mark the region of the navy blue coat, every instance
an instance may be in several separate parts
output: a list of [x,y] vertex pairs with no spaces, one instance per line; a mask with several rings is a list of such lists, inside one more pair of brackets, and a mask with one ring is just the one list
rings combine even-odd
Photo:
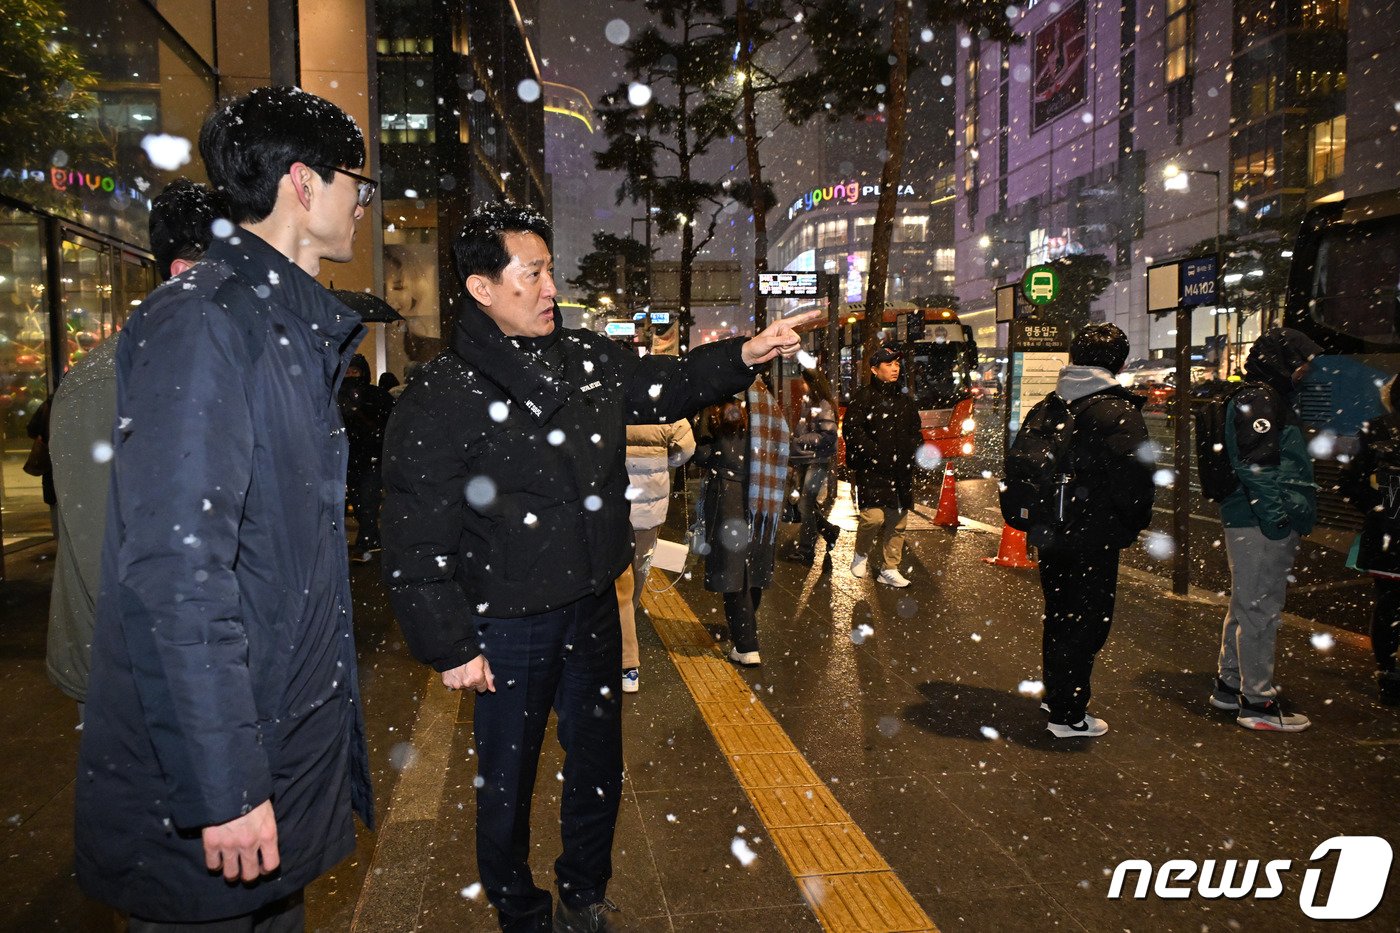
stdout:
[[[89,688],[76,791],[77,878],[87,894],[135,915],[155,921],[203,921],[244,914],[303,887],[354,850],[352,807],[372,822],[368,766],[358,692],[343,514],[347,445],[336,403],[336,389],[362,327],[357,316],[266,242],[241,229],[211,247],[203,262],[155,291],[128,321],[118,344],[115,452]],[[234,819],[271,798],[277,823],[281,871],[250,885],[228,883],[205,869],[200,828]]]

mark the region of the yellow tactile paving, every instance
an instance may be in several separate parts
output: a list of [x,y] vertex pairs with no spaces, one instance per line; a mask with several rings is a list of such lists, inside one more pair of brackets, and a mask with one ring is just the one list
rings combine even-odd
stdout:
[[679,594],[672,590],[661,593],[649,591],[643,595],[653,624],[716,741],[763,822],[803,894],[824,928],[834,933],[888,931],[936,931],[934,924],[799,752],[768,710],[720,653],[711,636]]
[[871,933],[890,933],[929,930],[928,918],[892,872],[879,872],[857,875],[813,876],[799,879],[799,886],[810,904],[822,906],[820,912],[830,929],[862,930]]
[[730,765],[745,788],[764,788],[798,786],[808,787],[821,785],[821,781],[807,762],[798,752],[791,751],[785,753],[745,756],[741,755],[729,756]]

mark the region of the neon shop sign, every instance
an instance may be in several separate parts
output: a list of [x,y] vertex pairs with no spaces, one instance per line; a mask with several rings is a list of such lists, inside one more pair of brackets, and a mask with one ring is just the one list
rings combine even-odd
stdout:
[[[881,189],[880,184],[862,184],[854,179],[847,182],[815,188],[795,200],[788,209],[788,219],[793,219],[797,214],[812,210],[825,203],[844,202],[853,205],[858,203],[862,197],[879,197]],[[906,183],[898,186],[897,197],[917,197],[914,186]]]
[[0,181],[13,181],[47,184],[58,192],[80,194],[84,192],[115,195],[130,200],[145,202],[145,196],[138,186],[126,182],[112,175],[53,166],[46,171],[38,169],[0,169]]

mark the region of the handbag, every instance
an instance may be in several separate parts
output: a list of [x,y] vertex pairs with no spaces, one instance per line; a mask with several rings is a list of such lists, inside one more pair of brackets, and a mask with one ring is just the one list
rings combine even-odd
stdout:
[[37,477],[42,477],[52,471],[52,462],[47,441],[40,436],[35,438],[28,456],[22,468],[25,474]]

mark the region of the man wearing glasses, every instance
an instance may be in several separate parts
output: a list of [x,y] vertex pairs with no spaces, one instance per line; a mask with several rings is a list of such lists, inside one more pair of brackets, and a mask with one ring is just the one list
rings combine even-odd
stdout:
[[124,327],[117,350],[117,401],[112,480],[85,726],[78,765],[75,847],[78,879],[86,893],[131,915],[131,931],[187,929],[283,931],[303,928],[302,888],[354,850],[353,810],[372,823],[369,774],[359,700],[343,518],[347,446],[336,402],[337,386],[364,331],[359,319],[314,280],[322,262],[350,260],[357,226],[376,184],[356,171],[366,161],[363,136],[351,118],[331,103],[295,88],[260,88],[219,108],[205,123],[199,143],[211,182],[225,200],[230,218],[214,222],[214,238],[203,260],[151,294]]

